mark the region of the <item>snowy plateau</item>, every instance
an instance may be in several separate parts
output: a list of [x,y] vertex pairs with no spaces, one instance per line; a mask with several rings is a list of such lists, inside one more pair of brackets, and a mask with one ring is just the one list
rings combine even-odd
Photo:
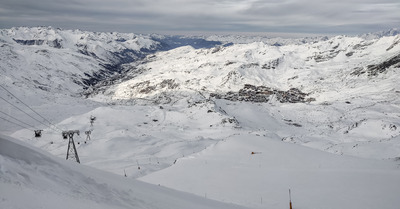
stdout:
[[[289,201],[297,209],[354,209],[399,209],[400,205],[400,38],[399,29],[362,35],[303,38],[273,38],[258,36],[217,35],[213,36],[178,36],[91,32],[44,27],[0,29],[0,209],[33,208],[164,208],[178,209],[215,208],[255,208],[280,209],[289,208]],[[62,131],[80,131],[73,136],[80,163],[66,159],[68,139],[63,138]],[[34,130],[42,130],[42,137],[35,137]]]

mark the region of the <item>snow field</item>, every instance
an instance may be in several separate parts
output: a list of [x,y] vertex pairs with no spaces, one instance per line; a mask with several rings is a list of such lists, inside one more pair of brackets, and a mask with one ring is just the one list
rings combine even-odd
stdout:
[[197,154],[181,159],[173,166],[140,178],[143,181],[161,185],[183,191],[189,192],[212,199],[244,205],[254,208],[288,208],[288,189],[292,189],[292,201],[295,208],[397,208],[400,203],[398,196],[399,185],[398,180],[400,173],[397,166],[390,162],[384,162],[377,160],[367,160],[330,154],[312,149],[282,142],[273,135],[269,135],[265,137],[246,134],[239,134],[231,137]]
[[[78,151],[82,164],[88,165],[120,175],[127,174],[128,178],[138,178],[143,181],[195,194],[205,198],[257,208],[271,207],[276,208],[287,208],[287,189],[292,188],[292,200],[296,207],[327,208],[351,208],[361,206],[367,208],[396,208],[399,203],[397,199],[397,179],[400,173],[395,158],[398,154],[398,136],[384,141],[374,141],[379,135],[367,135],[369,140],[360,137],[364,131],[362,123],[346,135],[336,130],[347,130],[345,124],[354,120],[338,119],[343,116],[354,114],[361,118],[365,116],[381,118],[381,105],[372,105],[370,109],[363,107],[364,115],[351,111],[358,103],[334,103],[330,105],[284,104],[275,103],[265,104],[253,104],[217,100],[213,103],[190,106],[185,100],[174,105],[150,106],[118,106],[100,107],[83,115],[72,117],[57,125],[64,128],[84,130],[91,129],[89,119],[92,114],[97,117],[90,140],[84,143],[86,136],[75,137]],[[62,141],[61,136],[45,134],[41,139],[23,137],[30,133],[22,131],[13,135],[46,150],[62,158],[65,157],[67,141]],[[372,123],[366,129],[378,130],[381,124],[389,124],[393,122],[388,116],[388,121],[366,120],[366,124]],[[239,125],[220,123],[228,116],[238,121]],[[387,133],[398,134],[387,128],[380,133]],[[303,127],[295,127],[292,123],[299,123]],[[368,159],[355,158],[348,155],[360,156]],[[398,107],[394,106],[391,111],[396,111]],[[334,129],[327,126],[333,123]],[[299,145],[300,144],[314,148],[307,148]]]
[[182,208],[193,208],[197,209],[210,208],[244,208],[239,206],[229,204],[225,204],[158,186],[147,184],[139,181],[76,164],[76,163],[55,158],[51,155],[18,140],[6,136],[0,135],[0,206],[4,209],[27,208],[58,208],[63,209],[74,207],[81,208],[81,207],[93,209],[112,208],[120,209],[125,208],[146,208],[150,209],[165,208],[177,209]]
[[[56,126],[63,130],[80,130],[80,136],[74,136],[80,160],[84,164],[121,175],[125,173],[130,177],[136,178],[172,165],[177,159],[200,151],[226,137],[232,133],[223,130],[230,130],[233,125],[220,122],[227,117],[215,112],[207,113],[210,107],[205,104],[201,106],[197,105],[187,108],[167,105],[163,106],[118,106],[100,107],[83,115],[72,117],[63,121]],[[63,140],[60,133],[45,129],[42,138],[34,138],[28,129],[16,132],[13,136],[49,151],[55,155],[65,159],[68,140]],[[92,115],[97,118],[92,128],[89,119]],[[89,141],[83,132],[92,130]]]

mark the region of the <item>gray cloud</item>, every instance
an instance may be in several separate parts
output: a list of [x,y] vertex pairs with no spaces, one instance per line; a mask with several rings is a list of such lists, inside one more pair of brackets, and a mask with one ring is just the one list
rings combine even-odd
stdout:
[[76,28],[95,31],[112,31],[146,33],[174,33],[195,31],[212,32],[266,32],[321,33],[335,33],[350,34],[370,32],[400,26],[400,2],[396,0],[309,0],[199,0],[115,0],[38,0],[34,1],[28,0],[1,0],[0,5],[0,27],[5,28],[16,26],[29,26],[48,25],[65,28]]

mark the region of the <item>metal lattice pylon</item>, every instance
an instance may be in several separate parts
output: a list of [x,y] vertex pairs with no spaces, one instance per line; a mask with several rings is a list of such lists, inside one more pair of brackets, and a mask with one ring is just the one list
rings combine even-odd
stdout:
[[[87,136],[86,141],[91,140],[90,136],[91,132],[90,129],[89,131],[85,131],[85,133]],[[85,141],[85,143],[86,143],[86,142]]]
[[68,135],[69,139],[69,143],[68,144],[66,160],[71,159],[75,159],[76,162],[80,163],[79,157],[77,152],[73,138],[73,137],[75,133],[79,135],[79,130],[69,130],[71,131],[63,132],[63,136]]

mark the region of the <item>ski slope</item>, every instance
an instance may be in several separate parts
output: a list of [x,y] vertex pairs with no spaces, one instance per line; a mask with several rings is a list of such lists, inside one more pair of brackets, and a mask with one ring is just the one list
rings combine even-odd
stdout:
[[394,163],[375,160],[370,160],[336,155],[288,143],[283,143],[274,135],[259,136],[248,134],[238,134],[211,147],[199,153],[178,160],[176,164],[168,168],[143,177],[138,179],[143,181],[189,192],[212,199],[244,205],[254,208],[273,208],[280,209],[289,208],[288,188],[292,190],[292,202],[294,208],[324,208],[328,209],[345,208],[366,208],[370,209],[379,208],[398,208],[400,203],[398,196],[400,184],[398,180],[400,175],[399,165]]
[[149,209],[166,208],[174,209],[195,208],[201,209],[208,208],[245,208],[230,204],[225,204],[189,194],[168,189],[162,186],[152,185],[128,178],[98,170],[69,161],[65,161],[11,137],[0,135],[0,207],[3,209],[34,208],[57,208],[62,209],[73,208],[104,209],[113,208],[117,209],[130,208],[145,208]]
[[[319,140],[311,137],[307,138],[311,147],[318,147],[318,149],[305,147],[280,136],[292,134],[302,128],[287,124],[285,120],[277,120],[276,116],[282,109],[266,109],[261,105],[221,101],[214,103],[223,114],[219,112],[207,112],[214,107],[207,103],[186,108],[186,101],[174,105],[152,106],[118,106],[100,107],[83,115],[70,118],[58,124],[59,127],[82,130],[92,130],[91,139],[87,140],[82,131],[80,137],[76,136],[75,141],[82,164],[112,172],[120,176],[127,175],[128,179],[137,178],[138,180],[194,194],[204,198],[255,208],[288,208],[288,189],[292,190],[292,200],[295,207],[304,208],[397,208],[400,203],[398,198],[400,169],[399,161],[395,159],[373,159],[377,156],[396,155],[398,147],[398,136],[385,143],[379,142],[368,142],[354,146],[354,142],[340,144],[349,150],[343,154],[327,150],[320,151],[324,136]],[[31,132],[22,130],[13,135],[18,138],[46,150],[61,158],[65,158],[67,143],[59,134],[47,132],[40,138],[34,138]],[[223,123],[228,115],[235,118],[239,123]],[[91,128],[89,118],[96,115],[96,120]],[[350,156],[362,152],[363,158]]]

